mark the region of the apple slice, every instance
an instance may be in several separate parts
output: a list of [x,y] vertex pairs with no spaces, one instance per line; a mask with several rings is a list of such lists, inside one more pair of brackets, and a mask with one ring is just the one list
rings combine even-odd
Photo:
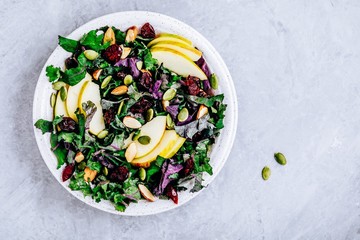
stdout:
[[81,89],[85,83],[92,80],[92,78],[90,74],[86,73],[85,77],[77,84],[69,87],[66,102],[67,111],[69,115],[69,117],[70,117],[76,121],[77,121],[77,118],[75,112],[77,110],[78,106],[78,101]]
[[[66,104],[64,100],[63,102],[60,96],[60,91],[58,91],[56,98],[54,109],[54,116],[60,116],[69,117],[66,107]],[[66,92],[66,87],[65,90]]]
[[181,43],[174,41],[162,41],[158,43],[157,43],[151,47],[163,47],[175,50],[187,56],[193,61],[197,61],[202,56],[202,52],[187,44]]
[[135,158],[138,158],[143,156],[147,154],[153,150],[160,141],[165,131],[166,125],[166,116],[158,116],[153,119],[144,125],[140,128],[140,137],[142,136],[146,136],[150,137],[150,141],[149,143],[145,145],[141,144],[138,140],[135,141],[137,152]]
[[197,77],[201,80],[205,80],[208,78],[203,71],[188,57],[182,53],[175,50],[163,47],[154,47],[150,49],[153,58],[157,59],[160,65],[162,63],[164,67],[169,69],[174,72],[184,77],[188,77],[189,75]]
[[175,34],[165,33],[161,33],[153,40],[146,46],[149,47],[150,47],[160,42],[165,41],[174,41],[176,42],[185,44],[189,46],[193,46],[192,42],[188,39],[181,36]]
[[149,190],[147,187],[142,184],[140,184],[139,183],[138,188],[142,196],[147,200],[151,202],[154,202],[156,200],[154,196]]
[[137,167],[142,167],[146,168],[149,167],[152,161],[156,160],[157,156],[165,149],[171,149],[175,144],[178,137],[175,130],[166,130],[158,145],[154,148],[151,152],[144,156],[139,158],[135,158],[131,163],[133,165]]
[[90,81],[87,81],[84,85],[80,92],[78,104],[79,109],[83,112],[85,111],[82,108],[82,103],[89,101],[93,102],[97,108],[97,109],[90,123],[89,130],[89,132],[95,135],[98,135],[101,131],[105,129],[105,125],[103,115],[101,103],[100,90],[98,85]]
[[178,137],[174,145],[169,149],[165,149],[159,154],[160,156],[168,159],[174,156],[179,150],[182,146],[186,140],[186,138],[184,138],[178,135]]

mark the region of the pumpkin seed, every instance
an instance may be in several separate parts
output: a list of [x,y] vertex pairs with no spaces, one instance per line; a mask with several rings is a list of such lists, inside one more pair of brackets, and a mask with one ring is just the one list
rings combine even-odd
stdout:
[[106,177],[108,174],[108,168],[106,167],[105,166],[102,170],[103,173]]
[[271,171],[269,167],[267,166],[265,166],[262,170],[262,176],[263,180],[268,180],[271,174]]
[[100,54],[93,50],[85,50],[84,53],[85,57],[89,60],[95,60],[99,55]]
[[140,180],[144,181],[146,177],[146,170],[143,168],[139,168],[139,174]]
[[124,84],[128,86],[133,82],[133,77],[130,75],[126,75],[124,79]]
[[174,123],[170,115],[171,114],[167,114],[166,119],[166,124],[168,129],[173,129],[174,127]]
[[102,89],[106,88],[109,83],[112,79],[112,76],[110,75],[106,77],[101,84],[101,89]]
[[211,75],[210,80],[210,84],[213,89],[217,90],[218,88],[218,79],[216,74],[214,73],[212,74]]
[[96,136],[100,139],[101,139],[105,138],[108,134],[108,131],[107,130],[103,130]]
[[132,139],[134,141],[138,140],[140,136],[141,131],[139,130],[138,130],[134,132]]
[[119,106],[117,114],[120,115],[123,107],[124,105],[124,101],[121,101]]
[[163,96],[163,100],[168,101],[169,101],[174,98],[176,94],[176,90],[173,88],[168,89],[166,92],[165,92]]
[[52,93],[50,97],[50,104],[52,108],[54,108],[56,99],[56,97],[55,93]]
[[186,120],[188,118],[189,114],[188,109],[186,108],[182,108],[177,117],[180,122],[182,122]]
[[282,153],[278,152],[279,153],[275,153],[274,156],[275,160],[281,165],[286,165],[287,163],[287,161],[285,157]]
[[60,91],[61,87],[65,87],[66,85],[67,84],[61,81],[58,81],[54,83],[53,82],[52,87],[53,89],[58,91],[59,89]]
[[67,97],[67,92],[65,87],[61,87],[60,90],[60,96],[62,101],[65,101]]
[[150,143],[151,139],[149,136],[144,135],[144,136],[139,137],[138,139],[139,143],[143,144],[141,145],[146,145]]
[[137,63],[136,61],[136,65],[139,71],[140,69],[141,71],[143,64],[143,62],[142,61],[138,61]]
[[150,109],[147,110],[145,118],[147,122],[151,121],[153,118],[154,114],[154,110],[150,108]]

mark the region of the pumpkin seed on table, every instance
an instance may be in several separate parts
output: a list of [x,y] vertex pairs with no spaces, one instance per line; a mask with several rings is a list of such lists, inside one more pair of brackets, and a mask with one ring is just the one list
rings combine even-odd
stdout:
[[186,108],[182,108],[177,117],[180,122],[182,122],[186,120],[188,118],[189,114],[188,109]]
[[141,167],[140,169],[139,167],[139,176],[141,181],[144,181],[146,177],[146,170],[145,169]]
[[263,180],[266,180],[264,181],[268,180],[271,174],[271,171],[269,167],[267,166],[265,166],[262,170],[262,176]]
[[151,139],[149,136],[143,135],[145,136],[142,136],[138,138],[138,142],[142,144],[142,145],[146,145],[150,143]]
[[167,114],[166,119],[166,124],[168,128],[169,129],[173,129],[174,127],[174,123],[170,115],[171,114]]
[[97,136],[99,139],[103,139],[104,138],[108,135],[108,131],[106,130],[104,130],[100,132]]
[[152,120],[154,115],[154,110],[150,108],[151,109],[148,109],[146,113],[145,120],[148,122]]
[[66,83],[65,83],[61,81],[58,81],[54,83],[53,82],[52,87],[53,89],[58,91],[59,89],[60,91],[61,87],[66,87]]
[[60,90],[60,96],[62,101],[65,101],[67,97],[67,92],[65,87],[61,87]]
[[218,80],[217,75],[213,73],[214,74],[211,74],[210,80],[210,84],[213,89],[217,90],[218,88]]
[[112,79],[112,76],[110,75],[106,77],[101,84],[101,89],[103,89],[107,87],[109,83]]
[[124,79],[124,83],[127,87],[128,86],[133,82],[133,77],[130,75],[126,75]]
[[85,57],[89,60],[95,60],[99,55],[100,54],[93,50],[85,50],[84,53]]
[[287,161],[285,157],[282,153],[278,152],[279,153],[275,153],[274,156],[275,160],[281,165],[286,165],[287,163]]
[[105,176],[109,175],[108,174],[108,168],[106,167],[104,167],[102,171]]
[[52,93],[50,97],[50,105],[53,109],[54,108],[56,99],[56,97],[55,93]]
[[176,93],[176,89],[172,88],[170,88],[164,93],[163,98],[164,101],[169,101],[175,97]]
[[119,106],[117,114],[120,115],[123,107],[124,105],[124,101],[121,101]]

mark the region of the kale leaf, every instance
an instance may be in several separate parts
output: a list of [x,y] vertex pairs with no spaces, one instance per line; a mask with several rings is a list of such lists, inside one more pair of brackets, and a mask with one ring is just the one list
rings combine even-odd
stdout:
[[104,34],[101,34],[97,35],[98,30],[92,30],[86,34],[84,34],[80,41],[81,44],[93,50],[98,51],[105,49],[110,45],[110,42],[108,42],[104,44],[102,44],[102,39],[103,41]]
[[69,69],[64,72],[62,79],[62,81],[70,85],[71,86],[73,86],[80,82],[85,76],[86,74],[86,68],[82,66],[77,66],[79,67]]
[[50,65],[46,67],[46,75],[49,79],[50,82],[53,82],[57,80],[61,77],[61,69],[59,67],[55,67],[52,65]]
[[34,125],[34,126],[42,131],[42,134],[45,134],[47,132],[52,132],[53,128],[53,123],[50,121],[45,120],[43,119],[39,119]]

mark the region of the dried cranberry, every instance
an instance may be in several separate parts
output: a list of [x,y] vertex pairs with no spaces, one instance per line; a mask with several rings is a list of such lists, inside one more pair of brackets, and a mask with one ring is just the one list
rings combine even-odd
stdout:
[[151,108],[153,104],[148,100],[146,98],[142,97],[135,104],[130,107],[130,112],[136,114],[134,113],[139,113],[143,114],[145,112],[150,108]]
[[123,182],[128,178],[129,174],[129,170],[124,166],[119,166],[112,171],[109,176],[110,180],[116,182]]
[[193,171],[194,167],[194,162],[193,158],[188,159],[185,163],[185,165],[183,171],[183,175],[186,176],[188,175]]
[[62,173],[62,181],[64,182],[70,178],[73,174],[75,169],[75,167],[74,163],[67,165],[64,169]]
[[115,63],[120,60],[121,54],[122,54],[122,50],[120,46],[116,44],[114,44],[110,46],[104,51],[103,56],[107,61],[111,63]]
[[75,68],[78,67],[78,61],[75,59],[77,58],[71,57],[67,58],[65,61],[65,65],[67,69]]
[[62,121],[58,124],[59,128],[64,131],[72,132],[75,131],[76,126],[76,122],[71,118],[69,117],[63,117]]
[[155,38],[155,31],[152,25],[148,22],[144,24],[141,28],[140,32],[141,36],[143,36],[145,38]]
[[151,73],[146,71],[144,72],[143,72],[141,77],[139,81],[139,85],[138,86],[140,90],[144,91],[148,91],[153,88],[153,80],[151,76]]
[[175,188],[169,184],[166,188],[165,193],[166,193],[166,197],[167,196],[176,204],[178,204],[178,194]]
[[200,82],[199,78],[191,76],[188,76],[184,83],[187,88],[188,93],[191,95],[198,96],[196,95],[202,96],[206,96],[206,93],[200,87],[199,80]]
[[115,117],[115,110],[113,108],[109,108],[111,109],[106,110],[104,114],[104,120],[106,124],[110,125],[111,122],[114,121]]

